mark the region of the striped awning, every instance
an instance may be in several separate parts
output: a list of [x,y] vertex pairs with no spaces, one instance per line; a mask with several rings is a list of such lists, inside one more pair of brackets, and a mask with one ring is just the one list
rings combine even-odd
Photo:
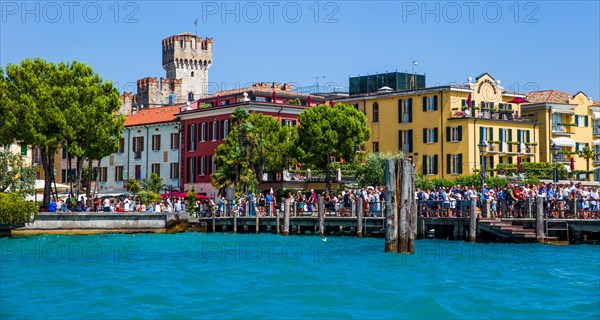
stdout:
[[572,115],[576,113],[573,110],[569,109],[552,109],[552,113],[571,114],[569,115]]
[[600,145],[600,140],[594,140],[593,143],[594,146],[596,146]]
[[559,138],[555,138],[551,139],[552,144],[556,144],[557,146],[568,147],[575,147],[576,145],[575,141],[573,139],[565,137],[557,137]]

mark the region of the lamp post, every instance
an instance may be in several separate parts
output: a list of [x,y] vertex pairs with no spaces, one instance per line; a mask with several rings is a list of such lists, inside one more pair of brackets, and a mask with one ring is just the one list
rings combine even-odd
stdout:
[[552,157],[552,161],[554,164],[553,178],[553,182],[556,184],[558,182],[558,178],[557,163],[556,158],[558,154],[559,147],[555,144],[557,143],[552,143],[551,148]]
[[481,187],[482,199],[483,201],[484,192],[484,188],[485,170],[486,170],[484,162],[484,153],[485,151],[486,153],[488,144],[487,143],[483,138],[478,145],[478,146],[480,153],[480,171]]

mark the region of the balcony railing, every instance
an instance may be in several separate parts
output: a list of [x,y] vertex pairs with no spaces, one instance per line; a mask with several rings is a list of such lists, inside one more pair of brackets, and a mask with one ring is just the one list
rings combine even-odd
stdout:
[[485,119],[500,120],[511,121],[528,122],[532,122],[533,120],[528,118],[524,118],[520,117],[516,111],[505,110],[501,111],[490,111],[486,110],[482,111],[475,110],[475,116],[472,116],[471,109],[466,109],[461,111],[453,111],[451,118],[474,118]]
[[600,127],[594,127],[593,130],[593,135],[600,135]]
[[594,162],[600,162],[600,155],[596,155],[594,158]]
[[561,125],[553,124],[552,127],[552,132],[555,133],[568,133],[568,131],[567,127]]

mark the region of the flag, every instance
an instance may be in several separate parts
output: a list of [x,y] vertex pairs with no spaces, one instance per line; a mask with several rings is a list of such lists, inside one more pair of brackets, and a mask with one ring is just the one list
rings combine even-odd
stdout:
[[311,98],[309,94],[307,97],[307,106],[310,106],[311,102]]
[[272,93],[272,103],[276,103],[276,94],[274,90]]
[[330,107],[334,107],[334,105],[333,100],[331,100],[329,101]]
[[570,169],[571,171],[575,170],[575,162],[574,158],[571,158],[570,161]]
[[196,18],[194,21],[195,26],[196,25],[197,25],[198,20]]
[[472,95],[470,92],[466,101],[466,107],[470,108],[472,103]]

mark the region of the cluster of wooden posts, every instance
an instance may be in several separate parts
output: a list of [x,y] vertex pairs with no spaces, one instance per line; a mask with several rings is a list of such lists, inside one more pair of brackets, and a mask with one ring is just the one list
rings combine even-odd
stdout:
[[385,252],[414,253],[414,242],[417,232],[417,200],[415,196],[415,169],[411,159],[401,159],[397,160],[387,159],[385,169],[385,202],[386,200],[385,213],[386,221]]

